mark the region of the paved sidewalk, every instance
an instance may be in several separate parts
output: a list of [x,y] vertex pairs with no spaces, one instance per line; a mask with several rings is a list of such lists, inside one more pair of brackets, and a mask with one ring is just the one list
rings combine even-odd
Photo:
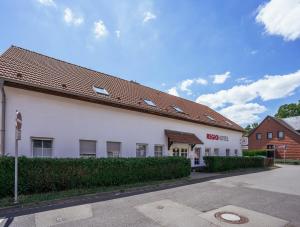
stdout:
[[[283,166],[284,167],[269,171],[238,172],[227,174],[199,175],[195,174],[188,180],[182,180],[176,181],[177,185],[163,185],[173,187],[162,191],[162,184],[148,192],[149,188],[137,188],[113,194],[85,196],[79,198],[90,198],[90,200],[81,200],[79,205],[72,205],[72,202],[61,204],[61,209],[57,204],[53,204],[48,207],[30,207],[11,214],[5,217],[0,216],[0,227],[8,226],[13,227],[39,227],[53,225],[62,227],[83,226],[89,226],[118,227],[123,226],[142,227],[170,227],[201,226],[236,227],[237,223],[229,223],[233,221],[238,222],[240,227],[275,227],[300,226],[300,188],[294,188],[295,192],[291,193],[288,189],[294,186],[294,182],[289,180],[285,181],[280,180],[287,177],[291,179],[299,180],[300,166],[296,167]],[[69,199],[78,203],[77,198]],[[276,187],[265,187],[270,184]],[[281,192],[277,191],[281,188],[285,190]]]
[[0,208],[0,217],[10,217],[17,216],[55,209],[63,208],[73,206],[103,201],[135,195],[151,192],[168,189],[174,188],[186,185],[194,184],[216,179],[223,178],[251,173],[255,172],[268,171],[263,169],[250,169],[246,170],[221,173],[219,173],[192,172],[189,178],[179,179],[177,181],[145,186],[138,187],[128,188],[124,190],[120,190],[107,192],[102,192],[94,194],[83,195],[60,199],[47,201],[43,201],[38,203],[31,204],[19,205],[14,206],[5,208]]

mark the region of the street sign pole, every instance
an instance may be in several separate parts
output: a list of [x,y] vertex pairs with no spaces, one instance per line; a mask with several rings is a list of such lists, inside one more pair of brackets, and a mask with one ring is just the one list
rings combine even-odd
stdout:
[[21,135],[22,121],[22,117],[21,113],[16,110],[16,120],[15,137],[15,172],[14,170],[15,174],[14,191],[14,203],[18,203],[18,141],[21,140]]
[[19,132],[16,132],[15,147],[15,178],[14,193],[14,203],[18,203],[18,142],[17,135],[18,137],[17,133]]

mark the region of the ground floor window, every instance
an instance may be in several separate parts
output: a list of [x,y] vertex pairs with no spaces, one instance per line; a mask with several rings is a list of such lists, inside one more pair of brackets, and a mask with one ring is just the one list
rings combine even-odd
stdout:
[[230,156],[230,149],[227,148],[226,151],[226,156]]
[[181,151],[181,157],[183,157],[187,158],[188,154],[188,150],[186,148],[182,148]]
[[205,156],[210,156],[210,148],[205,148]]
[[236,149],[234,150],[235,156],[238,156],[238,149]]
[[107,142],[107,157],[121,157],[121,143],[119,142]]
[[179,148],[173,148],[173,156],[179,156],[180,155],[180,151]]
[[33,157],[52,157],[53,139],[47,138],[32,138],[32,151]]
[[79,141],[80,145],[80,157],[96,157],[96,141],[94,140],[81,140]]
[[200,160],[201,148],[197,147],[199,148],[195,148],[195,154],[194,161],[194,165],[200,165]]
[[162,157],[163,155],[163,145],[155,145],[154,148],[154,156],[157,157]]
[[214,156],[219,156],[219,148],[214,148]]
[[136,157],[146,157],[147,148],[147,144],[136,144]]

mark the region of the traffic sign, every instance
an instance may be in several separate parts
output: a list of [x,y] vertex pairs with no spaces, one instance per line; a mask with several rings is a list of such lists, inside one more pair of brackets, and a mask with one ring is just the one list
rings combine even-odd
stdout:
[[21,112],[17,111],[16,112],[16,128],[17,130],[21,130],[22,126],[22,117]]

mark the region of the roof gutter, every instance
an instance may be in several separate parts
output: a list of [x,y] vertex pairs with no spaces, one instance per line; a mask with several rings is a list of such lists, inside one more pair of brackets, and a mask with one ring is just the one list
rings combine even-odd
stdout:
[[5,125],[6,119],[6,96],[4,88],[4,80],[2,77],[0,80],[1,98],[2,96],[1,105],[1,112],[2,110],[1,117],[1,156],[4,156],[5,154],[5,135],[6,129]]

